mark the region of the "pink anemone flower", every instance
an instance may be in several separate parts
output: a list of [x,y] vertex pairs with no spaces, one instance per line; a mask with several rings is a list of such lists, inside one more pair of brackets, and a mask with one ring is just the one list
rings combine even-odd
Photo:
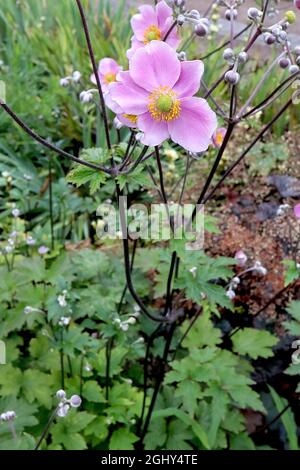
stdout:
[[298,204],[294,206],[294,214],[297,219],[300,219],[300,204]]
[[[167,5],[165,1],[160,1],[155,7],[150,5],[143,5],[139,7],[139,13],[133,16],[131,20],[131,24],[134,34],[131,41],[133,46],[127,52],[127,57],[130,59],[138,49],[143,47],[150,42],[154,40],[163,40],[167,34],[174,21],[172,9]],[[175,49],[179,46],[180,39],[177,33],[177,28],[173,28],[166,40],[169,45]]]
[[226,128],[218,128],[213,135],[212,139],[212,143],[215,148],[219,148],[221,147],[225,136],[227,131]]
[[298,8],[300,11],[300,0],[294,0],[294,3],[297,9]]
[[130,61],[129,66],[129,71],[119,73],[119,82],[111,84],[109,88],[111,98],[125,115],[136,119],[136,126],[143,134],[140,142],[149,146],[156,146],[169,138],[187,150],[194,153],[206,151],[211,142],[213,134],[217,127],[217,120],[216,115],[205,100],[194,96],[199,89],[204,67],[200,60],[180,62],[176,53],[167,43],[160,41],[153,41],[144,48],[137,51]]
[[[99,62],[98,73],[104,96],[109,90],[109,85],[117,80],[117,76],[120,71],[122,71],[122,67],[114,60],[110,58],[104,58]],[[95,74],[91,74],[91,82],[96,84],[96,79]]]

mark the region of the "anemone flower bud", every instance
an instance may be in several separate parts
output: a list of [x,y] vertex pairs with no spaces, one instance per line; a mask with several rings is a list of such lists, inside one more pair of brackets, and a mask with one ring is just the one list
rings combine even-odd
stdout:
[[57,416],[62,417],[60,418],[66,417],[70,409],[70,405],[67,403],[62,403],[64,404],[60,404],[57,412]]
[[237,18],[238,14],[238,13],[237,9],[233,8],[229,9],[227,9],[225,13],[225,18],[229,21],[231,21],[231,19],[235,20]]
[[270,45],[275,43],[276,39],[274,35],[268,32],[266,32],[263,36],[264,40],[266,44]]
[[183,7],[185,4],[185,0],[174,0],[174,2],[175,6],[179,7]]
[[223,53],[223,56],[224,60],[228,61],[229,60],[233,60],[234,58],[234,53],[233,49],[229,48],[226,48]]
[[93,98],[93,94],[89,91],[84,91],[80,93],[79,98],[80,96],[80,101],[84,104],[91,102]]
[[60,82],[60,86],[65,87],[67,87],[69,84],[69,78],[65,77],[65,78],[60,79],[59,84]]
[[287,40],[287,33],[285,31],[281,31],[279,34],[279,39],[284,42]]
[[267,274],[267,270],[262,264],[260,261],[256,261],[253,268],[253,272],[254,270],[256,273],[261,275],[264,276]]
[[296,55],[300,55],[300,45],[299,45],[295,46],[295,47],[293,51]]
[[201,22],[199,22],[195,27],[195,29],[194,30],[196,35],[200,37],[204,37],[206,36],[208,32],[208,28]]
[[49,252],[49,248],[45,246],[41,245],[43,246],[41,246],[38,248],[38,252],[40,255],[44,255],[48,253]]
[[185,23],[185,16],[181,14],[179,14],[177,18],[177,23],[180,27],[181,26]]
[[66,398],[66,392],[63,390],[61,389],[56,392],[56,397],[60,400],[62,400]]
[[276,25],[276,27],[275,25],[273,29],[272,27],[272,34],[277,37],[280,33],[282,30],[282,26],[280,25]]
[[295,15],[294,11],[290,10],[285,13],[285,17],[288,23],[291,24],[295,23],[296,19],[297,21],[296,13]]
[[300,65],[300,57],[299,55],[296,59],[296,63],[299,67]]
[[248,259],[247,255],[241,250],[238,250],[236,253],[234,258],[235,258],[237,262],[240,267],[244,267],[245,266]]
[[231,85],[235,85],[239,83],[240,79],[240,75],[239,73],[232,70],[226,72],[225,77],[226,82],[230,83]]
[[73,395],[72,397],[71,395],[70,401],[69,399],[70,404],[73,408],[77,408],[81,405],[82,401],[81,397],[78,395]]
[[186,61],[187,59],[186,53],[183,51],[182,51],[177,54],[179,55],[177,55],[179,60],[182,61]]
[[80,81],[81,77],[81,73],[79,71],[75,71],[72,76],[73,81],[76,83],[78,83]]
[[19,209],[16,208],[12,210],[12,214],[14,218],[18,218],[20,216],[20,212]]
[[286,68],[290,67],[291,64],[290,59],[286,58],[287,57],[284,57],[280,58],[280,59],[278,63],[279,65],[282,69],[286,69]]
[[200,19],[201,17],[199,11],[195,9],[194,9],[189,12],[189,16],[190,16],[196,19]]
[[230,288],[226,293],[226,295],[229,299],[233,300],[236,296],[236,295],[233,289]]
[[262,15],[262,12],[256,8],[254,7],[250,8],[249,8],[247,13],[249,18],[253,20],[255,20]]
[[289,72],[292,74],[299,72],[300,69],[298,65],[291,65],[289,68]]
[[247,62],[248,58],[248,54],[245,52],[243,51],[239,53],[238,56],[238,61],[243,64],[245,64]]

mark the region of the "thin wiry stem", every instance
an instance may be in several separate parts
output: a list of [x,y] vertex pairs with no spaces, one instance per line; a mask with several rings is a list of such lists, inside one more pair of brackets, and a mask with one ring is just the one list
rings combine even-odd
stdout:
[[176,355],[183,342],[188,335],[191,330],[198,319],[202,310],[200,308],[196,314],[195,314],[186,330],[183,334],[176,347],[172,357],[172,361],[174,361],[176,357]]
[[166,204],[168,204],[166,193],[165,189],[164,184],[163,172],[160,158],[159,151],[158,147],[155,147],[155,152],[157,164],[157,166],[159,173],[160,184],[162,197],[163,197],[163,202]]
[[229,123],[223,142],[220,148],[213,165],[207,179],[198,199],[197,204],[202,204],[204,200],[204,198],[208,190],[219,165],[228,143],[235,126],[235,123]]
[[98,171],[102,171],[108,174],[111,174],[111,170],[102,166],[91,163],[78,158],[71,154],[59,148],[52,144],[47,140],[43,138],[32,129],[23,122],[16,114],[6,103],[0,102],[0,105],[5,112],[12,117],[13,120],[17,123],[19,127],[23,129],[30,137],[38,142],[45,147],[53,151],[59,155],[64,157],[70,160],[90,168]]
[[[216,53],[223,49],[230,44],[230,39],[228,40],[212,51],[201,57],[200,60],[204,60],[210,57]],[[232,38],[235,39],[233,40],[237,39],[245,33],[251,27],[251,23],[250,23]]]
[[52,174],[52,170],[51,159],[49,158],[48,172],[49,184],[49,209],[50,223],[51,243],[51,248],[53,251],[54,247],[54,225],[53,206],[53,187]]
[[274,67],[278,64],[278,60],[286,54],[282,53],[272,62],[263,75],[255,88],[246,102],[238,113],[237,118],[239,118],[246,112],[248,108],[252,103],[258,93],[271,73]]
[[[292,283],[287,285],[279,291],[262,307],[254,314],[253,313],[252,318],[256,318],[258,316],[262,313],[280,297],[285,292],[295,285],[296,281],[292,282]],[[232,331],[231,332],[226,334],[225,337],[230,338],[243,328],[242,326],[236,328]]]
[[85,15],[82,4],[80,0],[76,0],[77,5],[79,10],[85,35],[89,53],[92,66],[95,77],[100,99],[100,101],[104,123],[106,140],[108,149],[111,149],[111,144],[110,140],[108,120],[107,116],[106,107],[105,103],[101,84],[95,57],[90,36],[89,30]]
[[153,332],[149,337],[147,341],[146,354],[145,352],[144,365],[143,370],[144,370],[143,393],[143,399],[142,410],[141,415],[138,421],[137,430],[137,435],[140,435],[146,409],[146,405],[148,386],[148,363],[150,355],[152,345],[154,341],[160,334],[163,327],[163,325],[158,325]]
[[[277,98],[277,96],[275,96],[281,89],[285,87],[285,85],[289,85],[290,86],[297,77],[300,76],[300,72],[296,72],[296,73],[288,77],[279,85],[264,99],[257,105],[246,113],[241,116],[241,120],[246,118],[254,114],[259,111],[267,104],[272,104],[268,102],[274,97]],[[287,87],[286,89],[283,91],[286,91]]]
[[105,398],[108,403],[109,398],[110,382],[110,372],[111,358],[113,346],[113,338],[109,338],[106,344],[105,354],[106,358],[106,364],[105,393]]
[[127,146],[124,157],[124,159],[119,169],[122,171],[124,167],[125,167],[129,160],[131,155],[130,150],[135,141],[135,131],[131,131]]
[[54,420],[57,415],[57,410],[58,412],[59,407],[56,407],[52,414],[51,414],[49,419],[38,441],[37,442],[35,447],[34,450],[38,450],[43,441],[47,435],[48,431],[49,431],[50,427]]
[[125,269],[125,273],[128,289],[133,298],[137,304],[140,308],[143,314],[144,314],[150,319],[157,322],[168,322],[168,320],[162,317],[158,317],[149,312],[145,306],[143,302],[135,290],[132,280],[132,275],[130,267],[130,258],[128,238],[126,219],[126,211],[121,199],[121,192],[117,183],[116,188],[119,205],[120,219],[123,241],[123,252]]
[[173,30],[176,26],[177,24],[177,20],[175,20],[170,27],[163,39],[163,41],[166,41]]
[[175,250],[172,254],[171,262],[168,276],[167,285],[166,300],[164,312],[164,316],[166,317],[171,312],[172,308],[172,286],[174,271],[176,265],[177,259],[177,254]]
[[280,110],[266,126],[262,130],[257,136],[249,145],[244,151],[241,155],[228,169],[220,180],[207,196],[202,201],[204,204],[210,200],[217,190],[223,183],[225,180],[232,172],[236,167],[245,157],[248,153],[254,146],[272,126],[286,110],[292,103],[293,101],[291,98]]
[[142,432],[141,431],[140,445],[142,445],[145,437],[147,433],[156,402],[161,385],[163,381],[165,372],[165,368],[167,361],[170,349],[173,336],[176,328],[176,323],[168,326],[169,330],[167,336],[164,350],[159,372],[154,389],[151,401]]
[[[130,266],[131,272],[132,272],[134,264],[136,251],[137,247],[138,239],[134,240],[132,253]],[[118,315],[121,311],[122,305],[128,288],[127,283],[124,288],[118,305],[118,310],[117,308]]]

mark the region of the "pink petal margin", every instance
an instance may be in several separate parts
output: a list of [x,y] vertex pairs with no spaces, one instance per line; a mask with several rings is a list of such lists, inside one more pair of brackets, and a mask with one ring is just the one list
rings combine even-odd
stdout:
[[211,142],[212,136],[217,127],[217,120],[216,115],[205,100],[201,98],[191,97],[193,98],[184,98],[181,102],[182,108],[180,117],[168,123],[168,129],[172,140],[176,143],[180,145],[188,151],[197,153],[206,151]]
[[129,70],[130,68],[130,74],[135,83],[148,91],[152,92],[160,86],[169,86],[171,89],[175,84],[180,76],[181,68],[181,64],[177,56],[176,51],[172,49],[169,45],[161,41],[152,41],[144,48],[137,50],[136,52],[130,61]]

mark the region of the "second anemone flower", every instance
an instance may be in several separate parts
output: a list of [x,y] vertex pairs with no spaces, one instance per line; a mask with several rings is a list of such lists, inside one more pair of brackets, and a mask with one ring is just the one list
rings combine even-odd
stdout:
[[180,62],[174,49],[164,42],[160,41],[153,41],[145,47],[137,51],[130,61],[129,66],[129,71],[119,73],[119,81],[109,86],[110,97],[126,117],[135,121],[135,125],[143,134],[141,141],[144,145],[153,146],[159,145],[164,141],[169,138],[187,150],[196,153],[206,151],[211,142],[213,135],[217,127],[217,117],[205,99],[194,97],[199,89],[204,67],[202,62],[198,60]]
[[[122,71],[122,67],[114,60],[110,58],[104,58],[99,62],[98,73],[104,96],[107,92],[108,94],[110,84],[117,81],[117,76],[120,71]],[[94,73],[91,77],[91,82],[96,84],[96,78]]]
[[166,37],[166,42],[175,49],[179,46],[180,39],[177,33],[177,27],[171,28],[174,21],[172,9],[167,5],[165,1],[160,1],[155,7],[148,5],[143,5],[139,7],[139,13],[133,16],[131,20],[131,24],[134,34],[131,41],[133,46],[127,52],[128,59],[130,59],[138,49],[143,47],[147,44],[154,40],[159,40],[163,41]]

